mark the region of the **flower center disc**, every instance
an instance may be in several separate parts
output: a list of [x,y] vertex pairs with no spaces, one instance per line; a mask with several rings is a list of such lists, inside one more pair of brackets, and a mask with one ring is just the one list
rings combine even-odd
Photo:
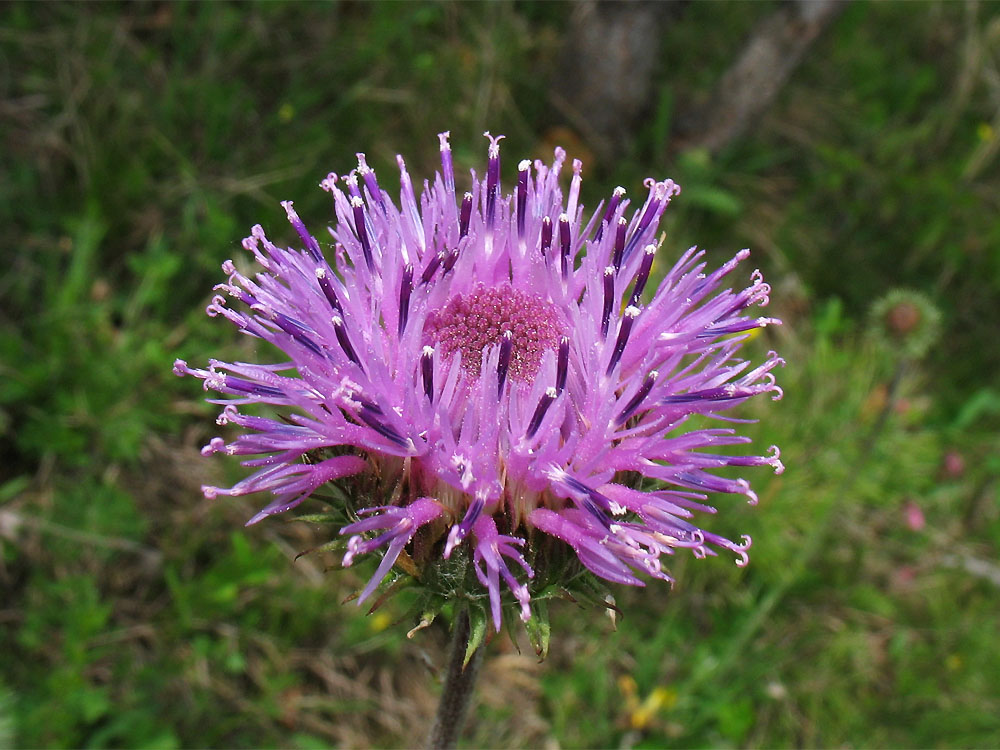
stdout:
[[525,382],[537,373],[544,351],[557,348],[564,328],[559,310],[555,305],[539,296],[517,290],[507,284],[487,289],[480,283],[469,294],[452,296],[443,307],[430,313],[427,318],[424,333],[439,349],[446,358],[457,352],[461,353],[462,368],[468,376],[479,377],[484,349],[501,344],[505,331],[511,331],[513,339],[508,377]]

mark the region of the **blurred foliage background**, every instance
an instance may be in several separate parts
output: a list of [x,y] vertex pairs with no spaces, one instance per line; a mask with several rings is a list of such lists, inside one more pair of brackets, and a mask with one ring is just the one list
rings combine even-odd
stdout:
[[[758,508],[725,507],[712,530],[755,537],[752,564],[740,571],[727,560],[676,560],[677,589],[618,590],[619,622],[567,602],[554,611],[552,653],[540,665],[529,647],[499,638],[490,645],[467,746],[626,747],[826,746],[983,747],[1000,745],[1000,577],[998,315],[1000,304],[1000,5],[970,3],[853,3],[841,9],[765,112],[722,148],[708,150],[674,135],[687,113],[702,105],[756,25],[781,8],[775,3],[691,3],[664,22],[643,105],[609,151],[563,114],[573,5],[521,3],[136,3],[88,4],[7,3],[0,8],[0,518],[0,747],[352,747],[413,745],[430,721],[446,634],[434,626],[406,640],[402,602],[370,614],[340,603],[368,576],[364,567],[327,575],[337,558],[295,554],[323,542],[322,530],[278,519],[243,530],[257,500],[203,501],[197,487],[239,477],[239,466],[201,459],[197,451],[214,433],[214,412],[195,383],[171,376],[171,361],[254,356],[227,326],[202,314],[219,269],[255,222],[291,239],[279,201],[291,197],[308,224],[331,218],[320,178],[351,167],[358,150],[386,177],[402,152],[414,176],[436,169],[438,131],[451,130],[458,165],[482,169],[486,129],[504,133],[505,180],[521,156],[548,157],[557,142],[585,161],[585,198],[591,207],[619,183],[635,194],[646,176],[672,176],[685,190],[668,211],[666,246],[672,255],[697,242],[718,262],[746,245],[775,288],[771,308],[786,324],[751,345],[783,353],[785,400],[747,408],[757,440],[782,445],[786,474],[751,476],[762,499]],[[900,287],[918,291],[940,313],[940,336],[925,350],[905,348],[906,321],[926,321],[926,308],[884,296]]]

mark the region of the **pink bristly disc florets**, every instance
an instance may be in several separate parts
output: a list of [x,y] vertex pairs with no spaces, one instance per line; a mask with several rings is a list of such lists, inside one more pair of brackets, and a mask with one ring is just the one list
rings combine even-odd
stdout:
[[[578,204],[582,164],[575,160],[566,195],[559,184],[566,153],[557,148],[552,165],[521,161],[513,193],[501,193],[499,138],[491,138],[485,179],[472,178],[469,192],[457,195],[447,134],[441,134],[442,169],[418,198],[401,157],[398,206],[360,154],[358,168],[343,178],[331,173],[320,185],[332,195],[336,219],[325,251],[288,202],[283,204],[302,248],[279,248],[256,226],[243,244],[263,270],[249,277],[227,260],[228,283],[220,284],[207,312],[226,317],[243,332],[270,342],[286,355],[278,365],[211,362],[206,370],[175,362],[176,373],[195,376],[226,399],[221,421],[243,429],[231,444],[215,437],[202,452],[241,455],[257,471],[230,488],[204,487],[206,497],[269,492],[273,498],[249,523],[295,507],[327,482],[393,476],[391,496],[357,513],[340,532],[348,537],[345,565],[375,550],[384,558],[358,600],[368,599],[406,549],[413,553],[420,534],[426,560],[449,558],[463,543],[498,630],[504,596],[526,621],[531,615],[531,580],[542,536],[557,538],[595,575],[622,584],[642,585],[644,576],[671,580],[660,558],[686,548],[699,558],[727,549],[745,565],[749,536],[737,543],[701,529],[692,520],[696,511],[712,513],[707,492],[757,497],[746,480],[719,477],[713,468],[764,465],[783,470],[776,446],[762,456],[702,451],[750,442],[730,427],[678,428],[694,415],[715,416],[760,393],[781,394],[770,371],[783,361],[772,353],[756,368],[735,357],[748,332],[780,321],[745,314],[749,307],[767,305],[769,289],[757,271],[742,291],[721,286],[747,252],[709,273],[695,247],[686,252],[647,295],[661,216],[679,188],[671,181],[648,181],[645,198],[633,206],[621,188],[587,222]],[[283,411],[282,420],[250,415],[242,407],[263,403]]]

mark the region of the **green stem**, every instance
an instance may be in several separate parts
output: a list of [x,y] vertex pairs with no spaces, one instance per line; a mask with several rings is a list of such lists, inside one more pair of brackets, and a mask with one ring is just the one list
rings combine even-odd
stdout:
[[471,625],[468,611],[463,609],[457,618],[453,629],[448,669],[435,721],[426,746],[431,750],[443,750],[455,748],[462,728],[472,693],[482,662],[484,649],[479,646],[466,665],[465,660],[471,632]]
[[891,412],[896,406],[903,377],[907,367],[906,359],[901,357],[897,363],[892,379],[887,389],[886,400],[874,425],[868,437],[863,446],[863,455],[868,456],[885,427]]

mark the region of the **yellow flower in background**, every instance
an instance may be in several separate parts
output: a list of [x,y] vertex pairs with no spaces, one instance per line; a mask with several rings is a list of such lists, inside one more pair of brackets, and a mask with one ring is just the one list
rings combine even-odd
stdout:
[[655,687],[644,699],[640,700],[636,681],[629,675],[624,675],[618,679],[619,688],[625,697],[626,722],[632,730],[644,730],[650,728],[654,720],[660,712],[671,709],[677,702],[677,695],[675,690],[659,686]]

